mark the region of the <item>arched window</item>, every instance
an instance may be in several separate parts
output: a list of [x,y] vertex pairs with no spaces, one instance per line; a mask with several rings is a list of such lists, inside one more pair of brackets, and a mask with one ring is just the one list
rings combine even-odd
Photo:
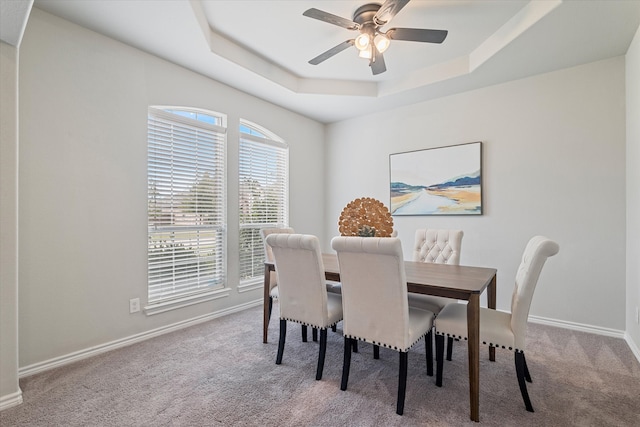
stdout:
[[289,190],[288,192],[289,150],[287,144],[278,136],[256,124],[245,120],[240,120],[239,162],[239,210],[240,230],[239,247],[240,285],[262,282],[264,271],[264,251],[259,229],[266,227],[288,226]]
[[225,257],[226,253],[225,214],[226,209],[225,160],[226,117],[218,113],[194,109],[167,107],[151,107],[148,111],[148,303],[152,312],[154,307],[162,312],[172,305],[171,301],[180,298],[178,306],[186,305],[188,301],[199,302],[203,295],[224,287],[226,280]]

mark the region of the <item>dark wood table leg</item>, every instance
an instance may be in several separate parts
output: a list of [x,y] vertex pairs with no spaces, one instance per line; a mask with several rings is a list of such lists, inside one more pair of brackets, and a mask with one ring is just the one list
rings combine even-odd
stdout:
[[[496,309],[496,295],[497,285],[496,287],[497,281],[495,274],[492,280],[487,289],[488,308],[492,309]],[[495,361],[495,346],[489,346],[489,357],[490,361]]]
[[470,419],[479,423],[479,332],[480,294],[471,294],[469,300],[467,307],[468,347],[470,398]]
[[267,335],[269,320],[269,308],[270,286],[270,267],[265,264],[264,279],[264,286],[263,317],[263,343],[267,343]]

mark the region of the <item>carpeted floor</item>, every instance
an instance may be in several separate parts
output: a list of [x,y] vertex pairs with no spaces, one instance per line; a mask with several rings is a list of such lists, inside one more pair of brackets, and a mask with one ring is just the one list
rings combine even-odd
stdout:
[[[451,426],[478,425],[469,420],[469,408],[466,345],[456,342],[452,361],[445,364],[443,388],[435,387],[435,377],[426,376],[424,342],[419,342],[409,354],[409,374],[404,416],[395,415],[398,367],[397,352],[381,348],[379,361],[373,359],[371,346],[360,342],[359,353],[353,355],[348,391],[339,391],[343,343],[339,324],[337,333],[329,332],[324,375],[322,381],[315,381],[318,342],[301,343],[299,326],[290,323],[282,366],[275,365],[278,329],[276,316],[271,320],[268,345],[261,342],[262,309],[253,308],[63,367],[21,379],[24,404],[0,412],[0,426],[388,426]],[[528,333],[527,361],[533,380],[528,386],[535,413],[529,413],[524,408],[516,379],[512,352],[496,350],[496,362],[489,362],[486,347],[482,347],[481,360],[480,424],[494,426],[640,426],[640,364],[623,340],[531,324]]]

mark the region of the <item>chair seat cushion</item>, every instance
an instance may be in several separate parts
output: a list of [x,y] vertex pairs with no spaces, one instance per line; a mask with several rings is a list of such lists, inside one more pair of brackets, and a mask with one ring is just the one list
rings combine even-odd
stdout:
[[323,326],[332,326],[339,322],[343,317],[342,299],[341,295],[329,292],[328,291],[327,297],[328,325]]
[[[511,328],[511,314],[491,309],[480,307],[480,342],[484,344],[500,347],[511,350],[516,350],[515,345],[515,337]],[[452,303],[443,308],[438,315],[435,321],[436,333],[440,335],[444,335],[466,340],[468,338],[467,327],[467,304]],[[522,351],[525,349],[516,349]]]
[[270,291],[270,297],[276,299],[278,299],[279,295],[278,291],[278,287],[276,286],[274,286]]
[[337,294],[341,294],[342,290],[342,286],[340,282],[331,281],[327,281],[326,286],[328,292]]
[[418,308],[418,309],[431,311],[437,315],[447,304],[454,302],[454,300],[446,298],[413,293],[409,292],[408,295],[408,301],[409,307]]
[[[433,325],[434,313],[430,311],[409,307],[409,341],[411,346],[432,329]],[[402,349],[406,351],[407,349]]]
[[298,319],[283,317],[281,315],[281,319],[289,320],[306,325],[313,327],[320,328],[327,328],[332,326],[336,324],[343,319],[342,296],[339,294],[327,292],[327,311],[328,315],[326,324],[322,324],[321,322],[317,322],[302,321]]

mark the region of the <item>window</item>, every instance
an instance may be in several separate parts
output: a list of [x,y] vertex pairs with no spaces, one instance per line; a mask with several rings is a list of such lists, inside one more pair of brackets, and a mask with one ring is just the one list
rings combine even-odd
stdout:
[[245,121],[240,122],[239,171],[239,207],[240,229],[239,247],[240,285],[249,285],[262,280],[264,272],[264,251],[259,229],[266,227],[288,226],[288,146],[277,136],[255,124]]
[[201,301],[202,295],[224,287],[226,277],[225,264],[226,241],[225,228],[225,139],[224,116],[216,113],[189,109],[165,109],[159,108],[149,108],[148,119],[148,301],[151,306],[182,306]]

